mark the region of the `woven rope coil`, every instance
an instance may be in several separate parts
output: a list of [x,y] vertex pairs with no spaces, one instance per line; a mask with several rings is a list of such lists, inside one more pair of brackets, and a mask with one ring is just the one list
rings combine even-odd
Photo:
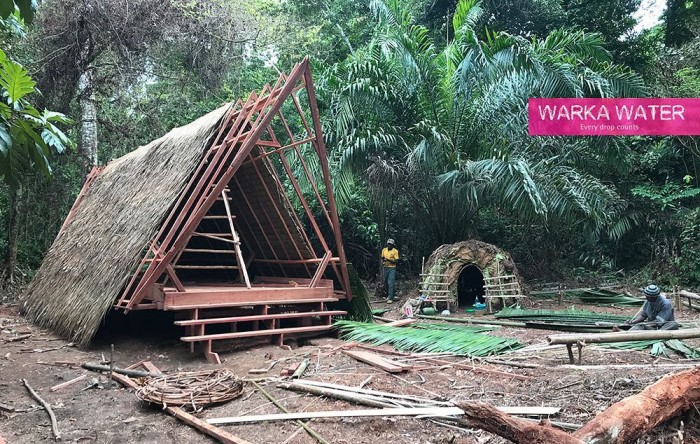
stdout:
[[174,374],[146,378],[143,385],[135,394],[142,400],[160,405],[164,407],[171,406],[184,407],[190,405],[195,412],[211,404],[222,403],[235,399],[241,395],[243,387],[242,381],[228,369],[210,371],[182,372]]

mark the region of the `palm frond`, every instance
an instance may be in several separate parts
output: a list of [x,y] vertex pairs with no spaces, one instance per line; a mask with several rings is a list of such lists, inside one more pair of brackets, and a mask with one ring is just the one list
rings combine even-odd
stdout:
[[517,340],[477,333],[467,334],[462,331],[445,330],[441,328],[435,329],[427,329],[406,327],[402,328],[349,321],[335,321],[334,326],[340,330],[342,339],[353,341],[364,342],[376,345],[390,344],[399,350],[438,353],[447,352],[459,355],[482,357],[501,353],[523,347]]

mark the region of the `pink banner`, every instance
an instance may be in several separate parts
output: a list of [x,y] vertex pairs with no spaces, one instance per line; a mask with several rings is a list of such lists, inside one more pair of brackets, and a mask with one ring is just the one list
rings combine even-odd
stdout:
[[530,136],[606,136],[649,135],[657,136],[672,135],[700,135],[700,98],[618,98],[610,99],[588,98],[530,98],[528,104],[528,130]]

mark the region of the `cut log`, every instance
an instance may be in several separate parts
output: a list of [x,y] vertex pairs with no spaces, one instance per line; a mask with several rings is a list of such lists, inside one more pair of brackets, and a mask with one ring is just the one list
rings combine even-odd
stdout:
[[508,416],[497,408],[483,403],[456,403],[464,411],[467,425],[489,431],[516,443],[531,444],[547,444],[551,443],[566,444],[621,444],[633,442],[659,425],[691,408],[700,401],[700,368],[695,368],[664,377],[641,392],[615,403],[571,435],[544,425],[534,424]]
[[481,402],[469,403],[456,403],[456,405],[463,410],[466,418],[466,425],[482,429],[500,436],[518,444],[583,444],[582,441],[562,431],[549,426],[537,424],[511,416],[490,405]]
[[623,443],[632,442],[657,426],[691,408],[700,401],[700,367],[666,376],[637,394],[626,398],[614,404],[585,425],[573,435],[585,442],[606,443]]
[[551,335],[546,338],[551,345],[562,344],[573,344],[582,343],[586,344],[595,343],[608,343],[632,341],[653,340],[683,339],[700,337],[700,328],[687,329],[668,331],[651,330],[605,333],[595,334],[597,333],[583,334],[567,334]]

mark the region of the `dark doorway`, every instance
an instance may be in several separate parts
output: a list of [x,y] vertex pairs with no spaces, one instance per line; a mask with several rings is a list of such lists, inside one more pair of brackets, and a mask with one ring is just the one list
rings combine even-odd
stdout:
[[479,302],[483,303],[485,293],[484,284],[485,286],[483,275],[480,269],[474,265],[468,265],[463,267],[458,277],[457,289],[458,303],[458,307],[471,306],[478,301]]

